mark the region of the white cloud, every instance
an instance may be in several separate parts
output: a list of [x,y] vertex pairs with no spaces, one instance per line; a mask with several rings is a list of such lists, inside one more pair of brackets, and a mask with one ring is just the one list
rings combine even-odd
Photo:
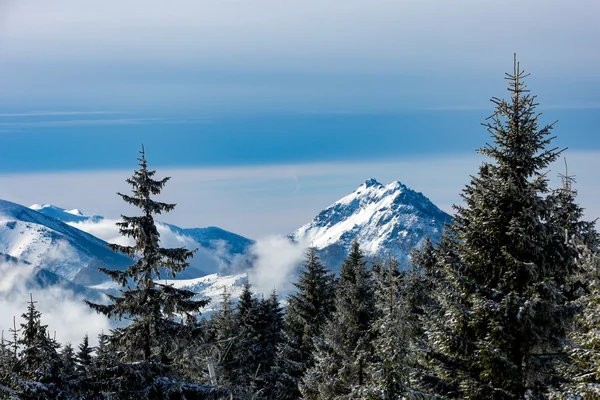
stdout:
[[16,316],[17,328],[22,321],[21,316],[26,310],[31,293],[38,309],[42,314],[42,323],[48,325],[48,331],[52,336],[56,331],[56,338],[63,344],[69,342],[76,344],[80,342],[85,334],[89,335],[91,344],[97,343],[97,335],[103,331],[108,332],[111,324],[108,319],[94,312],[78,297],[68,290],[54,286],[47,288],[31,288],[25,283],[33,276],[34,270],[33,266],[14,263],[0,263],[0,329],[4,331],[4,337],[8,338],[8,329],[13,328],[13,316]]
[[250,253],[256,257],[252,270],[247,271],[249,282],[253,285],[254,290],[267,296],[274,290],[279,294],[285,294],[293,289],[292,282],[296,281],[295,274],[297,268],[303,260],[306,249],[304,245],[292,242],[287,238],[280,236],[271,236],[257,240],[250,250]]

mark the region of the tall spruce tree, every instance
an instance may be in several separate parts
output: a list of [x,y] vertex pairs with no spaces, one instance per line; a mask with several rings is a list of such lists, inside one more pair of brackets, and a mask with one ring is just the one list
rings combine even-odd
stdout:
[[214,347],[210,349],[208,362],[213,364],[215,371],[214,383],[218,385],[233,388],[238,383],[236,379],[237,375],[236,372],[239,366],[237,362],[238,358],[237,356],[239,349],[241,332],[236,314],[235,307],[230,292],[224,287],[222,295],[222,299],[219,308],[214,312],[209,321]]
[[372,326],[374,341],[374,355],[368,365],[370,380],[365,391],[365,397],[376,399],[395,399],[400,398],[408,392],[409,373],[410,369],[409,352],[411,342],[418,332],[417,311],[414,307],[414,296],[419,296],[417,283],[420,277],[417,272],[399,271],[399,261],[389,257],[386,263],[376,263],[371,269],[375,287],[375,295],[378,318],[374,321]]
[[485,125],[494,141],[478,151],[490,159],[480,166],[478,175],[473,177],[462,193],[464,206],[455,206],[456,214],[453,225],[447,230],[437,255],[437,267],[441,269],[444,281],[435,288],[442,312],[432,313],[425,321],[430,344],[437,356],[430,359],[427,368],[445,384],[434,387],[431,382],[424,383],[422,387],[447,397],[477,399],[542,398],[553,375],[553,364],[570,317],[564,308],[566,299],[563,289],[570,276],[563,248],[555,246],[559,229],[550,221],[552,208],[547,181],[544,172],[559,154],[556,148],[550,148],[552,125],[539,128],[535,97],[529,94],[524,82],[526,75],[519,67],[515,55],[514,72],[507,75],[511,97],[509,101],[492,98],[497,110]]
[[314,349],[314,339],[322,335],[324,326],[329,319],[334,308],[335,288],[335,276],[321,262],[313,247],[307,252],[298,281],[293,285],[297,288],[297,292],[288,296],[283,333],[283,340],[278,350],[277,372],[278,378],[276,385],[276,398],[283,400],[291,400],[300,398],[299,383],[306,370],[314,365],[313,353]]
[[[132,188],[132,195],[117,193],[125,202],[140,209],[141,216],[122,216],[122,221],[117,223],[121,234],[134,240],[134,245],[128,246],[113,244],[109,245],[112,250],[123,253],[135,259],[135,262],[124,270],[111,270],[104,268],[99,269],[120,286],[120,296],[108,295],[112,303],[108,305],[86,302],[93,309],[111,318],[131,321],[127,326],[116,328],[111,331],[110,340],[118,351],[120,360],[129,363],[144,362],[149,381],[137,381],[142,387],[152,381],[152,375],[168,373],[168,365],[174,357],[171,353],[174,341],[168,337],[177,337],[186,326],[185,322],[195,321],[198,311],[207,304],[208,300],[194,300],[195,293],[188,290],[178,289],[171,285],[155,283],[165,274],[174,277],[188,266],[194,251],[183,248],[164,248],[160,246],[160,240],[154,216],[174,209],[175,205],[154,200],[153,196],[159,195],[170,177],[154,180],[155,171],[148,169],[145,152],[142,146],[138,169],[126,181]],[[138,379],[140,373],[133,371],[134,376],[130,379]]]
[[376,317],[376,313],[373,282],[362,251],[357,241],[354,241],[349,254],[342,264],[335,299],[335,309],[330,320],[324,329],[322,337],[317,340],[314,366],[306,371],[300,388],[303,398],[312,400],[364,398],[364,388],[369,380],[367,366],[373,353],[373,335],[372,324]]

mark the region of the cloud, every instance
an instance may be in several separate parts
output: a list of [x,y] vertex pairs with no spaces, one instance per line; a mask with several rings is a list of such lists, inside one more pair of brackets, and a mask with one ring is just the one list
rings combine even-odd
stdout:
[[[315,163],[213,168],[158,168],[157,176],[172,176],[161,195],[161,201],[178,203],[175,211],[161,216],[161,220],[183,227],[217,226],[253,239],[276,234],[286,235],[308,222],[322,210],[354,190],[368,178],[373,177],[383,183],[399,180],[411,188],[424,194],[445,211],[452,213],[452,204],[459,204],[461,191],[471,175],[476,174],[482,159],[479,155],[472,153],[433,157],[429,156],[397,159],[393,161]],[[115,192],[127,193],[130,189],[123,180],[131,175],[131,171],[83,171],[75,172],[32,174],[0,174],[0,185],[3,189],[3,198],[20,204],[47,203],[66,208],[75,208],[116,220],[121,215],[136,211],[129,208]],[[586,209],[586,217],[593,220],[600,215],[600,186],[596,174],[600,167],[600,152],[565,151],[570,171],[577,175],[578,202]],[[548,174],[554,187],[560,184],[557,174],[564,170],[563,160],[559,161]],[[105,232],[89,232],[112,241],[116,236],[116,231],[108,225],[96,229],[109,229]],[[301,181],[301,189],[296,191],[295,175]]]
[[[316,0],[283,2],[274,0],[238,1],[182,0],[168,10],[158,1],[82,2],[70,0],[43,3],[22,0],[12,2],[3,9],[1,24],[4,84],[1,96],[8,106],[18,100],[23,105],[44,99],[39,108],[62,101],[72,107],[83,104],[106,108],[119,106],[180,110],[184,109],[227,111],[320,109],[376,110],[430,105],[436,101],[473,105],[484,85],[490,86],[489,76],[501,77],[510,64],[510,57],[515,50],[524,57],[528,68],[548,78],[549,84],[585,82],[583,89],[560,91],[560,97],[570,96],[569,100],[581,101],[580,90],[592,96],[597,90],[597,78],[600,56],[590,39],[600,35],[595,18],[600,9],[596,0],[579,0],[577,8],[561,0],[521,2],[518,13],[512,12],[514,2],[461,0],[455,2],[434,0],[408,1],[371,0],[321,1]],[[502,29],[507,20],[511,20],[511,29]]]
[[4,338],[8,338],[8,329],[13,327],[13,316],[16,316],[17,327],[22,320],[21,316],[26,310],[31,293],[38,309],[42,314],[42,323],[48,325],[48,331],[52,336],[56,331],[56,338],[63,344],[69,342],[75,344],[80,343],[85,334],[89,335],[91,343],[95,344],[97,340],[97,335],[103,331],[108,332],[111,326],[109,320],[93,311],[78,297],[70,291],[57,286],[42,288],[28,284],[35,272],[34,266],[24,264],[8,262],[1,262],[0,267],[0,317],[0,329],[4,331]]
[[[227,251],[225,243],[215,243],[215,251],[203,248],[191,237],[174,231],[167,225],[157,222],[157,227],[160,237],[160,246],[168,248],[173,248],[184,247],[191,250],[197,249],[193,257],[190,261],[190,265],[186,271],[178,277],[196,276],[204,274],[209,274],[223,271],[228,268],[227,261],[229,255]],[[121,220],[104,218],[97,221],[87,220],[89,221],[71,222],[67,223],[76,228],[86,232],[107,242],[127,246],[131,246],[135,244],[133,238],[122,236],[116,223]]]
[[292,242],[288,238],[281,236],[269,236],[256,241],[249,251],[255,258],[252,269],[248,270],[248,276],[249,282],[253,285],[254,290],[267,296],[274,290],[281,295],[293,290],[292,282],[296,281],[295,276],[297,268],[301,264],[305,254],[306,248],[304,245]]

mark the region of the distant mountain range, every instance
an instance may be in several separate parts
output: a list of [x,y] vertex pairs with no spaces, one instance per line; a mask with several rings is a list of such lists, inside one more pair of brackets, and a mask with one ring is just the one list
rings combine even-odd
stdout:
[[[7,262],[23,262],[36,268],[35,280],[41,285],[60,284],[80,293],[90,295],[89,291],[104,291],[113,288],[98,270],[99,266],[122,269],[132,261],[124,255],[112,252],[107,246],[107,241],[127,244],[129,239],[120,236],[114,221],[98,215],[88,215],[76,209],[64,209],[56,206],[35,204],[29,208],[0,199],[0,253]],[[414,191],[399,182],[384,185],[371,178],[351,193],[325,209],[310,222],[293,232],[288,238],[302,247],[315,247],[323,261],[334,270],[338,270],[353,240],[357,240],[367,255],[371,257],[393,255],[406,263],[413,248],[421,246],[425,236],[439,241],[444,224],[451,221],[451,217],[437,207],[422,194]],[[179,247],[198,248],[190,267],[171,283],[193,289],[212,298],[222,291],[223,286],[232,287],[232,295],[236,295],[246,276],[243,272],[251,268],[255,257],[252,252],[253,240],[216,227],[198,228],[181,228],[175,225],[157,222],[162,245],[166,247]]]

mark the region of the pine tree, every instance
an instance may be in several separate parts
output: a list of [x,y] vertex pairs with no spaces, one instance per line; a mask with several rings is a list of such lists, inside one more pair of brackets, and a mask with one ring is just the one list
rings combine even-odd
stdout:
[[94,348],[89,345],[89,339],[88,334],[85,334],[81,344],[78,346],[78,350],[76,355],[77,367],[78,371],[82,374],[86,374],[87,369],[91,366],[93,357]]
[[591,399],[600,398],[600,332],[598,328],[600,324],[600,277],[598,273],[600,265],[597,254],[582,246],[581,251],[581,263],[585,269],[581,274],[588,279],[587,288],[587,293],[579,298],[578,302],[581,306],[581,310],[577,317],[567,345],[567,351],[568,357],[562,365],[562,371],[563,382],[560,389],[553,391],[551,398],[572,399]]
[[575,399],[600,398],[600,335],[598,331],[600,324],[600,283],[598,249],[600,241],[593,222],[582,221],[583,210],[575,201],[578,192],[571,187],[576,180],[566,172],[561,176],[564,185],[553,193],[554,211],[552,219],[557,226],[564,229],[563,241],[556,244],[571,250],[573,258],[568,260],[574,273],[565,291],[569,299],[572,299],[572,310],[578,313],[571,328],[569,338],[565,346],[567,355],[560,365],[561,385],[551,391],[551,398]]
[[240,344],[239,340],[242,333],[240,329],[233,301],[229,292],[224,287],[221,304],[218,309],[211,317],[209,322],[214,345],[214,349],[210,349],[209,358],[215,369],[215,384],[231,388],[237,385],[236,377],[237,377],[238,358],[237,356]]
[[21,350],[18,357],[18,365],[17,370],[19,379],[18,390],[21,395],[48,398],[55,397],[60,390],[61,383],[60,374],[62,366],[58,351],[60,345],[48,335],[47,326],[41,323],[41,313],[36,307],[32,295],[26,311],[22,316],[24,322],[20,324],[21,328],[21,336],[18,340]]
[[317,339],[317,348],[315,352],[315,365],[306,371],[299,389],[304,399],[347,399],[364,397],[363,391],[369,379],[367,366],[373,353],[373,335],[372,324],[376,317],[376,313],[373,283],[362,252],[356,240],[341,267],[340,276],[335,298],[335,309],[330,320],[324,329],[322,338]]
[[67,395],[79,391],[81,383],[77,369],[76,358],[72,345],[69,343],[63,345],[60,354],[60,383],[63,395]]
[[[174,209],[175,205],[156,201],[152,197],[160,194],[169,177],[158,180],[153,179],[156,171],[148,169],[144,149],[142,148],[139,167],[127,181],[132,187],[132,195],[117,193],[124,201],[140,209],[141,216],[122,216],[122,221],[118,223],[120,233],[124,236],[133,238],[135,242],[133,246],[110,244],[112,250],[123,253],[135,259],[135,263],[123,270],[99,269],[120,286],[120,296],[108,295],[113,304],[105,305],[87,302],[92,309],[107,316],[118,320],[127,319],[131,323],[124,327],[115,328],[111,333],[110,340],[119,352],[119,359],[128,363],[145,362],[136,366],[145,370],[143,374],[135,371],[134,364],[122,365],[125,370],[130,370],[135,375],[131,377],[142,387],[146,387],[156,376],[168,373],[172,359],[170,355],[173,342],[168,337],[177,337],[186,326],[184,322],[194,321],[199,310],[207,304],[207,300],[194,300],[195,293],[189,290],[177,289],[171,285],[155,283],[165,274],[174,277],[189,265],[188,260],[195,251],[184,248],[160,248],[160,240],[154,216]],[[147,381],[137,379],[147,373]]]
[[317,255],[315,249],[311,248],[307,252],[305,261],[298,280],[294,285],[297,289],[297,293],[288,295],[282,343],[278,350],[278,376],[276,391],[277,398],[283,400],[291,400],[300,398],[299,383],[306,370],[314,365],[313,353],[314,349],[314,338],[321,336],[323,328],[330,317],[334,307],[335,285],[334,275],[322,264]]
[[51,382],[55,380],[58,374],[59,364],[58,362],[59,358],[58,352],[59,346],[57,342],[49,336],[47,329],[47,325],[42,325],[41,320],[41,312],[38,311],[35,305],[37,303],[32,296],[28,305],[27,312],[22,315],[24,321],[21,325],[22,335],[19,342],[22,347],[19,357],[22,375],[28,379],[41,382]]
[[396,399],[406,394],[409,380],[409,349],[418,331],[417,316],[412,297],[419,294],[414,292],[417,286],[418,278],[418,272],[399,271],[399,261],[390,257],[385,266],[380,263],[375,264],[371,269],[375,285],[376,303],[378,317],[374,322],[372,326],[374,341],[374,356],[368,366],[370,378],[364,395],[374,399]]
[[237,348],[236,357],[236,361],[233,366],[233,374],[236,378],[238,386],[251,393],[256,392],[256,382],[257,376],[260,371],[260,364],[261,360],[257,357],[259,351],[258,344],[257,330],[256,328],[259,324],[259,302],[252,292],[250,283],[246,282],[240,295],[236,309],[237,324],[241,332]]
[[267,399],[272,399],[275,395],[275,386],[279,378],[276,366],[277,356],[277,351],[282,339],[283,321],[283,311],[278,299],[277,293],[274,290],[269,297],[261,300],[259,304],[259,314],[257,330],[257,343],[259,351],[257,357],[261,360],[260,369],[257,378],[257,388],[258,398]]
[[567,256],[562,248],[555,246],[559,231],[550,221],[552,209],[547,180],[543,172],[559,155],[557,148],[550,148],[552,125],[539,128],[534,96],[529,95],[523,80],[526,76],[515,60],[514,73],[507,76],[511,100],[492,99],[497,110],[485,126],[495,141],[478,151],[490,159],[480,166],[478,175],[473,177],[462,193],[465,206],[456,206],[454,224],[447,230],[438,251],[437,267],[442,270],[443,280],[436,287],[437,300],[442,308],[425,319],[429,342],[437,356],[429,360],[428,369],[444,383],[434,388],[430,380],[421,387],[447,397],[488,399],[541,398],[553,375],[553,365],[570,317],[565,310],[566,297],[563,290],[569,279]]

